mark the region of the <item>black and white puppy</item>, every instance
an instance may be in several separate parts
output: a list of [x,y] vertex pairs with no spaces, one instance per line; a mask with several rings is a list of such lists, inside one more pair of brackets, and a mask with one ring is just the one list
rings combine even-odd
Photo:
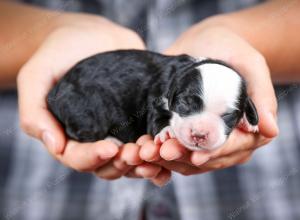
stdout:
[[258,116],[254,105],[248,96],[245,81],[234,69],[222,62],[209,59],[197,60],[187,55],[171,56],[165,56],[154,52],[134,50],[119,50],[95,55],[80,62],[71,69],[54,87],[50,92],[47,100],[49,109],[61,123],[65,129],[66,133],[70,138],[83,142],[91,142],[108,138],[112,139],[118,144],[136,141],[138,137],[147,133],[155,137],[155,141],[158,145],[170,138],[177,138],[183,145],[192,150],[198,150],[202,149],[211,150],[221,146],[235,127],[240,125],[250,132],[257,132]]

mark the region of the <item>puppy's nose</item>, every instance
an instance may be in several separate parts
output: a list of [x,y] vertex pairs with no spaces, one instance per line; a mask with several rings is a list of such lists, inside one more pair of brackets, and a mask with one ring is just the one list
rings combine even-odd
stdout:
[[208,134],[210,133],[206,132],[196,132],[192,131],[191,138],[192,136],[193,141],[197,143],[201,143],[205,142],[208,138]]

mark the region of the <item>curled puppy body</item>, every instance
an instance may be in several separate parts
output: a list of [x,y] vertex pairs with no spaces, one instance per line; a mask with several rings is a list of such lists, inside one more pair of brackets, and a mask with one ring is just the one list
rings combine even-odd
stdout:
[[209,59],[198,61],[188,55],[166,56],[154,52],[134,50],[120,50],[95,55],[80,62],[71,69],[54,87],[50,92],[47,100],[49,108],[56,118],[60,121],[69,137],[82,142],[91,142],[104,139],[108,137],[114,137],[119,144],[118,140],[124,143],[136,141],[138,137],[147,133],[153,136],[157,144],[162,143],[169,138],[177,138],[183,145],[192,150],[206,149],[211,150],[221,146],[234,128],[238,125],[251,132],[257,131],[258,118],[255,107],[247,94],[245,81],[237,72],[223,62]]

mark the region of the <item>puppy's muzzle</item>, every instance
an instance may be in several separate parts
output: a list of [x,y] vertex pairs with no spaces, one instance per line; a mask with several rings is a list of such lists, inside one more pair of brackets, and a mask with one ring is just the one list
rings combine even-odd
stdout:
[[192,131],[191,134],[191,138],[195,144],[196,146],[200,146],[205,145],[209,137],[209,132],[198,132]]

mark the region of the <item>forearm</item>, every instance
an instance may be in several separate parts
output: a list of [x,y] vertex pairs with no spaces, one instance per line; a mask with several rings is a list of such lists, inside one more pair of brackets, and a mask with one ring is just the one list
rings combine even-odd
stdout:
[[17,73],[21,66],[25,63],[38,47],[46,36],[54,26],[54,21],[53,17],[55,12],[51,12],[37,8],[27,6],[8,2],[0,2],[0,27],[1,31],[0,40],[0,52],[1,56],[0,63],[0,87],[6,87],[14,85]]
[[213,22],[219,23],[228,27],[248,41],[254,47],[263,54],[271,70],[272,77],[275,82],[291,82],[300,81],[300,64],[299,60],[300,54],[300,12],[300,1],[296,0],[280,1],[270,1],[252,8],[216,17]]
[[18,4],[9,2],[0,2],[0,27],[1,31],[0,40],[0,87],[3,88],[14,86],[17,73],[21,67],[32,55],[47,36],[59,23],[61,19],[59,18],[64,14],[54,11],[44,10],[40,8],[27,6],[22,4]]

